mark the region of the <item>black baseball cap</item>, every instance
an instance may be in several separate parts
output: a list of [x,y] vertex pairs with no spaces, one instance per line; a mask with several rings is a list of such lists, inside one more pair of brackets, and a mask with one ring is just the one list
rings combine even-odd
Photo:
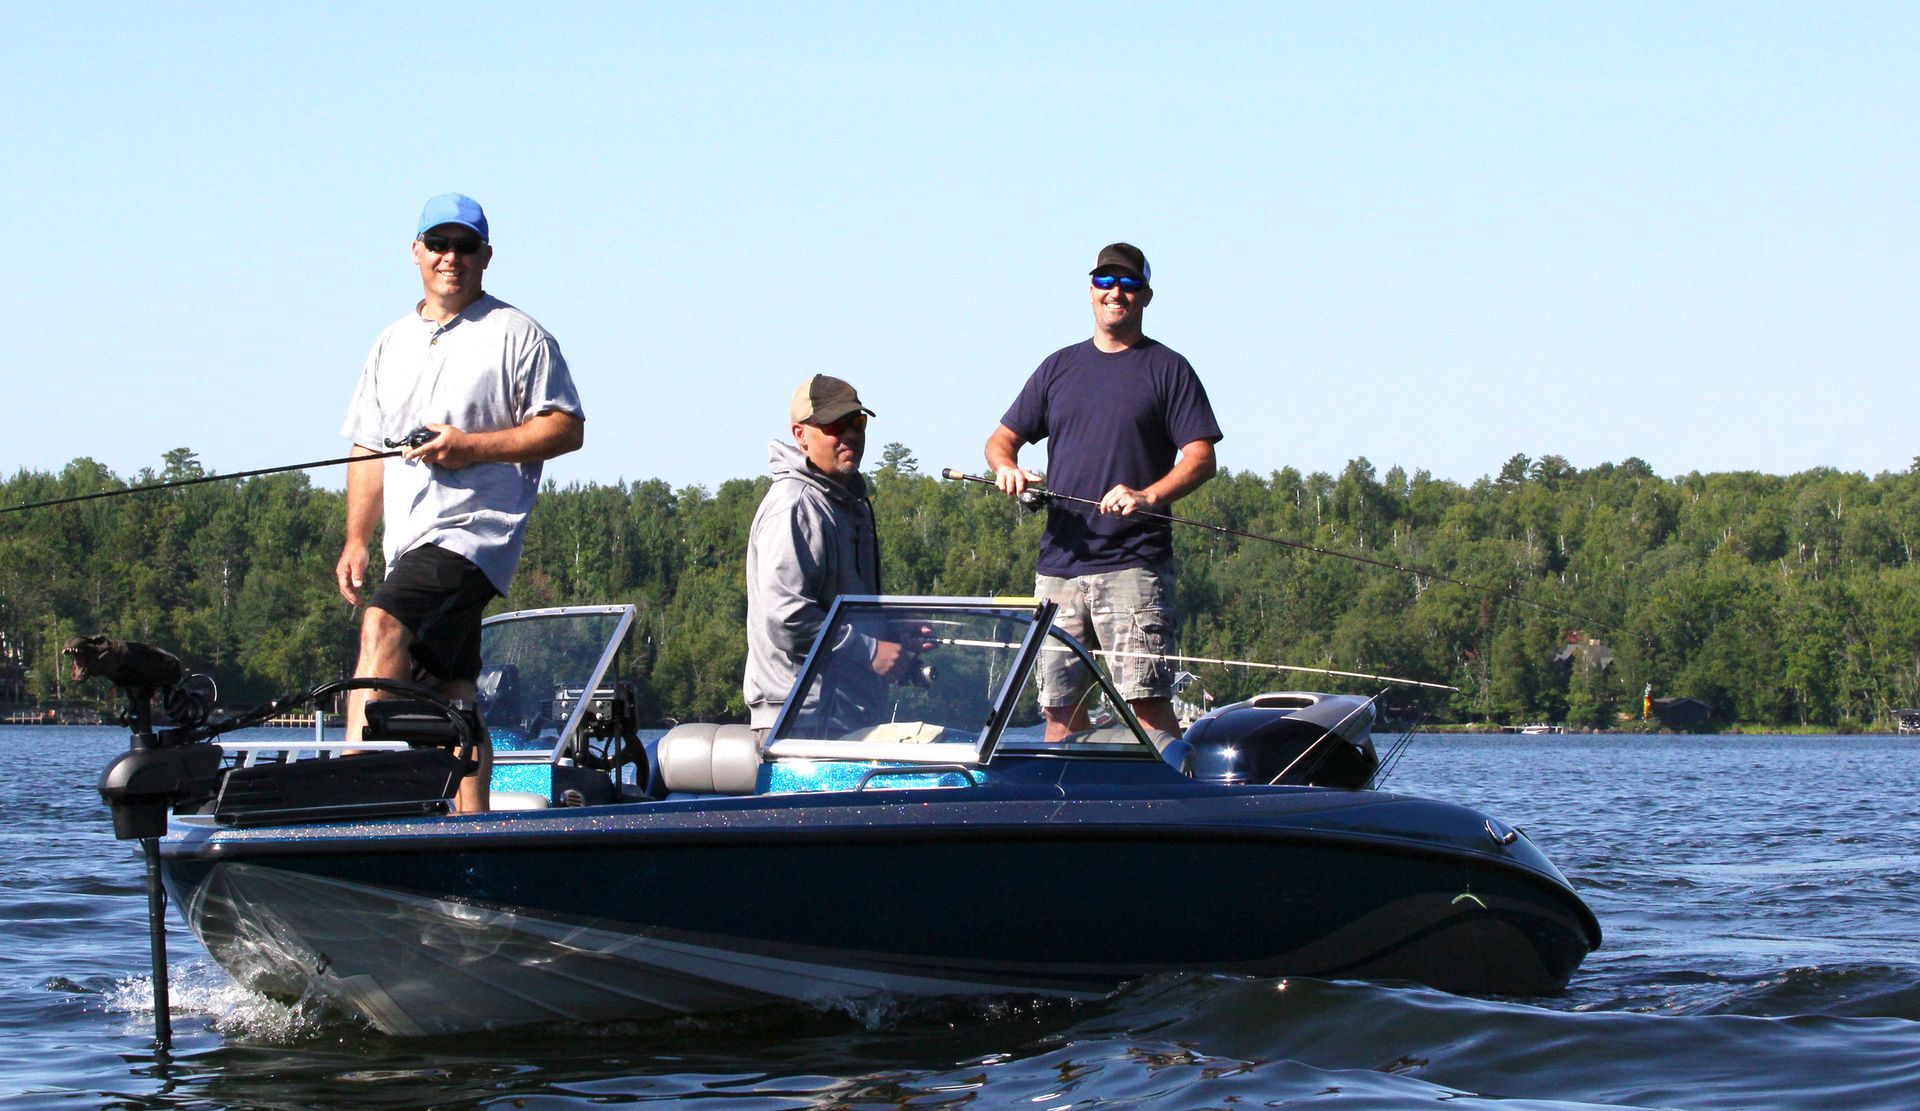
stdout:
[[1095,266],[1088,274],[1096,275],[1106,272],[1115,272],[1139,279],[1143,284],[1151,285],[1151,269],[1143,252],[1129,243],[1117,242],[1102,248],[1097,257]]

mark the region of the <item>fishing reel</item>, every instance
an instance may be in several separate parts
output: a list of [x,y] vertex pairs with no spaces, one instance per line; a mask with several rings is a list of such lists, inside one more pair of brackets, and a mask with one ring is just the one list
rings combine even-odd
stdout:
[[388,438],[383,441],[385,446],[390,449],[410,449],[423,446],[437,437],[437,433],[425,427],[417,427],[401,438]]
[[[1041,485],[1029,485],[1015,497],[1019,504],[1030,510],[1035,510],[1049,506],[1053,494]],[[972,475],[954,468],[942,468],[941,475],[946,479],[976,483],[991,486],[997,485],[996,480],[989,477]]]
[[884,632],[884,638],[898,644],[907,655],[903,673],[899,673],[893,681],[898,684],[930,688],[938,676],[937,667],[923,656],[938,646],[932,627],[920,622],[894,623]]

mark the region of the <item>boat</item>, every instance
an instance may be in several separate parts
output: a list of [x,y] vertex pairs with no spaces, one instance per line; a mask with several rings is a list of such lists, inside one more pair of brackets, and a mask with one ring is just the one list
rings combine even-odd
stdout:
[[[1529,995],[1559,991],[1602,936],[1594,915],[1538,846],[1517,828],[1463,806],[1376,789],[1372,698],[1277,691],[1205,713],[1179,738],[1142,727],[1084,647],[1054,626],[1050,600],[847,596],[834,603],[780,717],[764,740],[740,724],[681,723],[647,744],[635,727],[633,687],[618,677],[633,607],[573,607],[502,614],[484,623],[479,707],[448,703],[422,688],[380,680],[340,680],[299,696],[310,703],[362,685],[382,690],[356,755],[321,737],[234,741],[233,732],[291,708],[286,698],[247,715],[155,730],[140,712],[143,698],[168,699],[163,668],[128,690],[133,743],[101,777],[117,835],[146,847],[157,917],[163,888],[212,958],[240,983],[280,999],[323,1000],[392,1035],[434,1035],[555,1022],[599,1022],[733,1010],[786,1001],[823,1005],[878,996],[1100,997],[1133,978],[1179,972],[1414,981],[1452,992]],[[1046,742],[1031,682],[1041,652],[1072,653],[1094,674],[1110,723]],[[495,811],[453,815],[447,801],[483,729],[492,738]],[[882,682],[868,664],[876,639],[927,645],[905,684]]]
[[1563,734],[1565,730],[1564,726],[1553,724],[1536,722],[1502,727],[1502,733],[1530,735],[1550,735]]

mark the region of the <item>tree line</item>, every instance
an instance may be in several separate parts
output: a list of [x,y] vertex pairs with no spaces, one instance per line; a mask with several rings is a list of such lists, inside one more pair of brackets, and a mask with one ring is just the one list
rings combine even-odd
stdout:
[[[1591,729],[1639,719],[1642,693],[1702,699],[1722,724],[1869,726],[1920,700],[1920,571],[1913,554],[1920,523],[1920,469],[1870,476],[1822,468],[1786,477],[1747,472],[1660,477],[1640,459],[1579,469],[1560,456],[1514,456],[1498,473],[1467,485],[1356,458],[1339,473],[1224,473],[1174,508],[1183,517],[1395,564],[1404,572],[1195,528],[1176,528],[1183,654],[1401,676],[1460,687],[1457,694],[1388,696],[1394,710],[1436,722],[1554,721]],[[219,680],[227,706],[244,706],[348,672],[357,622],[331,582],[342,534],[343,496],[294,473],[0,514],[0,679],[0,699],[101,702],[102,691],[72,691],[57,657],[65,638],[92,631],[159,644]],[[661,481],[548,485],[534,514],[514,591],[495,610],[632,601],[640,608],[633,659],[651,716],[684,720],[741,718],[745,537],[766,478],[676,489]],[[979,595],[1029,591],[1043,517],[992,491],[923,474],[909,449],[891,443],[870,475],[888,593]],[[204,475],[193,452],[182,447],[128,479],[82,457],[55,474],[23,471],[0,485],[0,507]],[[1218,702],[1278,687],[1379,690],[1332,677],[1187,664]]]

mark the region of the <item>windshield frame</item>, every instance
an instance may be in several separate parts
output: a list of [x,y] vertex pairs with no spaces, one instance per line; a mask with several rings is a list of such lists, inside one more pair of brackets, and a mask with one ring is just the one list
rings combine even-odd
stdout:
[[584,696],[598,690],[604,685],[635,621],[637,606],[630,604],[555,607],[513,611],[487,617],[482,621],[483,639],[486,627],[519,621],[553,620],[571,617],[617,615],[616,625],[599,652],[582,688],[583,696],[578,698],[550,749],[497,750],[493,757],[495,764],[522,763],[556,763],[568,750],[573,737],[594,699]]
[[[1055,602],[1028,597],[986,597],[842,595],[834,600],[770,731],[764,749],[767,756],[890,761],[987,764],[1027,684],[1057,609]],[[803,708],[796,692],[807,690],[831,650],[825,647],[844,610],[859,609],[971,612],[1027,624],[1008,669],[989,705],[989,712],[971,742],[900,743],[783,737]]]

